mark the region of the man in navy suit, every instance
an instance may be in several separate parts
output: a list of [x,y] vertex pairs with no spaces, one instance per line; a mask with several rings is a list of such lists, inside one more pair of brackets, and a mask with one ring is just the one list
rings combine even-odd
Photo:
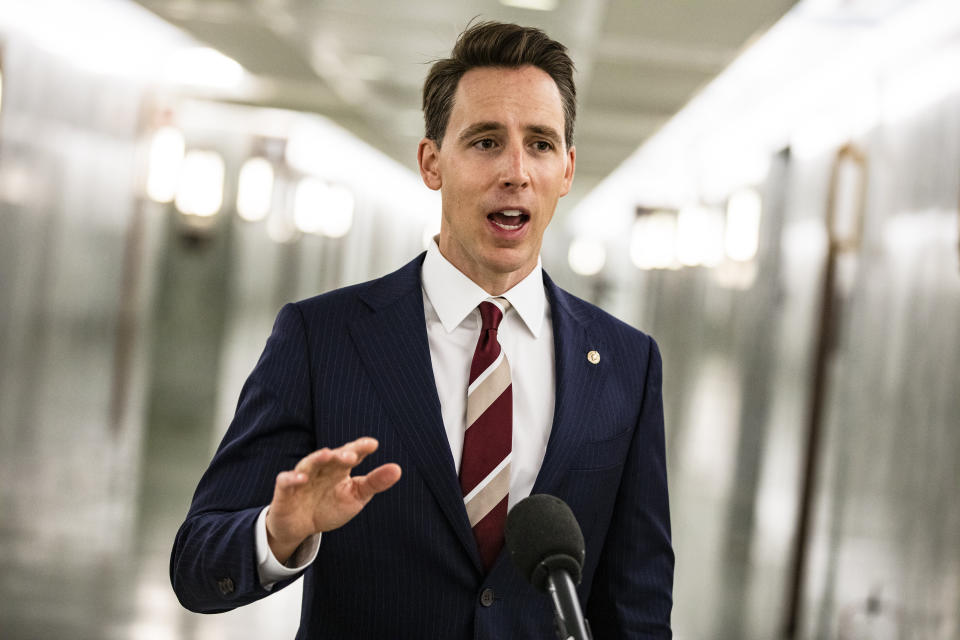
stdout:
[[[578,593],[596,638],[669,638],[673,565],[667,496],[659,351],[651,338],[558,288],[540,268],[539,248],[559,198],[569,191],[575,169],[573,67],[564,47],[536,29],[482,22],[462,33],[450,57],[434,64],[424,86],[425,137],[417,150],[421,177],[442,196],[442,230],[429,250],[391,275],[283,307],[259,362],[243,388],[235,417],[199,486],[171,553],[171,581],[182,604],[193,611],[220,612],[257,600],[305,575],[299,638],[553,638],[550,600],[525,582],[502,549],[502,521],[508,507],[531,493],[550,493],[567,501],[585,533],[586,559]],[[464,478],[482,457],[497,467],[473,487]],[[496,379],[502,382],[479,411],[476,397]],[[497,360],[476,368],[484,348]],[[489,424],[492,436],[477,436]]]

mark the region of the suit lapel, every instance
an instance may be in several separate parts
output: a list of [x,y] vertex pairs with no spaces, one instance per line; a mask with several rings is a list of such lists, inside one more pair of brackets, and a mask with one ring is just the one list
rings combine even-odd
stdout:
[[580,317],[568,302],[568,294],[560,290],[545,273],[544,278],[550,300],[555,347],[556,394],[553,423],[543,463],[531,493],[556,494],[566,473],[579,448],[589,434],[589,428],[605,377],[605,368],[600,364],[592,364],[586,357],[592,349],[602,353],[602,343],[588,331],[589,319]]
[[[399,270],[377,281],[360,295],[373,311],[352,323],[350,333],[358,352],[388,411],[397,421],[398,431],[406,449],[479,572],[483,574],[482,563],[466,513],[443,421],[431,364],[420,280],[421,256]],[[586,356],[592,349],[602,353],[602,345],[589,331],[589,318],[581,317],[568,302],[568,295],[557,287],[544,272],[544,279],[550,301],[554,337],[556,389],[554,418],[543,463],[531,492],[556,494],[580,446],[588,436],[596,401],[603,386],[605,366],[590,364]]]
[[[568,295],[556,286],[544,272],[544,280],[551,306],[551,319],[554,333],[556,392],[553,422],[543,462],[531,492],[558,495],[563,480],[581,445],[589,434],[596,402],[606,377],[604,367],[590,363],[586,355],[592,350],[603,352],[602,343],[589,332],[590,318],[581,316],[568,301]],[[491,574],[516,576],[516,569],[511,566],[508,550],[504,548],[491,570]]]
[[430,358],[420,280],[423,255],[401,269],[379,280],[361,295],[374,312],[355,321],[351,326],[351,336],[364,364],[388,411],[397,421],[398,431],[405,447],[480,572],[482,564],[465,509],[443,421]]

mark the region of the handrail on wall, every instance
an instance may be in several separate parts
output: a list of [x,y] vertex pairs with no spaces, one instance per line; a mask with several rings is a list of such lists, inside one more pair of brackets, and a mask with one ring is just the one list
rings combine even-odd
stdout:
[[[849,143],[837,150],[832,169],[826,211],[826,221],[828,236],[832,248],[841,253],[855,252],[859,249],[862,241],[866,203],[867,175],[867,157],[859,148]],[[852,211],[853,219],[848,229],[838,228],[846,221],[839,218],[838,213],[839,198],[842,194],[842,171],[847,164],[853,164],[857,170],[856,200]]]
[[[841,314],[837,302],[837,267],[841,254],[859,251],[862,241],[868,176],[866,155],[850,143],[836,151],[826,204],[825,219],[829,241],[821,290],[821,301],[818,327],[813,339],[815,350],[810,377],[807,428],[801,489],[782,635],[787,640],[798,638],[803,594],[806,579],[815,483],[819,471],[821,452],[820,442],[823,429],[826,400],[829,395],[829,365]],[[843,170],[847,163],[853,163],[857,171],[856,198],[850,211],[841,210],[839,201],[845,190]]]

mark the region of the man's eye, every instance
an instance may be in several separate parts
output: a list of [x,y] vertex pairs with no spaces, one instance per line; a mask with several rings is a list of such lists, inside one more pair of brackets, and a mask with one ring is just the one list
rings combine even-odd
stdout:
[[491,149],[495,146],[495,142],[492,139],[487,138],[476,141],[473,145],[481,149]]
[[544,152],[552,150],[553,146],[552,144],[546,141],[537,141],[535,144],[536,149],[539,151]]

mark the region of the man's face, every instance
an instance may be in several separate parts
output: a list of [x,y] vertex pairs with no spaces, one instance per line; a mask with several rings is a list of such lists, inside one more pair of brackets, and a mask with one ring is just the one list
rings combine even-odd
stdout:
[[494,67],[472,69],[463,75],[456,90],[454,103],[441,148],[428,138],[421,141],[418,155],[422,178],[429,188],[441,190],[442,216],[439,246],[443,256],[492,295],[502,293],[530,273],[537,263],[543,235],[553,215],[559,198],[568,192],[574,175],[575,148],[565,148],[563,108],[558,88],[550,76],[539,68],[527,66],[516,69]]

